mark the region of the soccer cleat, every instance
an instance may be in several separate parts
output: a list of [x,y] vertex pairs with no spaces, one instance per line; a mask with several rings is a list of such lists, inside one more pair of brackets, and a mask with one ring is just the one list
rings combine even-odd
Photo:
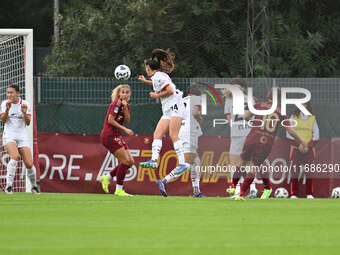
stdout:
[[257,198],[257,197],[258,192],[256,188],[255,190],[251,190],[248,196],[246,197],[249,198],[253,198],[251,199],[256,198]]
[[110,181],[106,175],[104,175],[100,177],[99,180],[100,181],[102,185],[102,190],[103,188],[104,192],[108,194],[109,192],[108,186],[110,185]]
[[180,175],[184,173],[185,172],[190,169],[190,165],[186,163],[184,164],[180,164],[176,167],[174,172],[172,173],[175,175]]
[[294,199],[298,199],[298,197],[294,195],[293,195],[289,198]]
[[162,195],[165,197],[167,197],[166,186],[166,184],[160,179],[156,181],[156,183],[158,186]]
[[245,201],[245,200],[242,196],[238,195],[235,196],[235,201]]
[[142,162],[138,164],[143,168],[147,168],[156,169],[158,166],[158,164],[156,160],[152,160],[152,159],[146,162]]
[[13,194],[12,187],[13,186],[10,186],[6,188],[5,191],[6,194]]
[[307,195],[307,199],[314,199],[314,196],[312,195]]
[[226,188],[226,192],[231,196],[234,196],[236,192],[236,189],[231,186],[227,189]]
[[115,193],[114,194],[115,196],[128,197],[132,196],[132,195],[127,193],[122,189],[116,189]]
[[270,196],[272,192],[272,189],[264,189],[263,193],[260,199],[268,199]]
[[202,193],[198,193],[200,194],[194,194],[194,197],[197,198],[206,198],[209,196],[206,196]]
[[36,195],[39,195],[40,193],[40,192],[37,186],[33,186],[35,187],[32,187],[31,192]]

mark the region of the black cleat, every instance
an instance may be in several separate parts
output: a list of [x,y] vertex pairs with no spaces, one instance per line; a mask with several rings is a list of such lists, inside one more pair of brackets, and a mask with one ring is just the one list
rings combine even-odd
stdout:
[[31,190],[32,193],[38,195],[36,194],[40,194],[40,192],[37,186],[34,186]]
[[194,194],[194,197],[197,198],[207,198],[207,196],[206,196],[202,193],[198,193],[200,194]]
[[12,187],[13,186],[10,186],[6,188],[5,191],[6,194],[13,194]]

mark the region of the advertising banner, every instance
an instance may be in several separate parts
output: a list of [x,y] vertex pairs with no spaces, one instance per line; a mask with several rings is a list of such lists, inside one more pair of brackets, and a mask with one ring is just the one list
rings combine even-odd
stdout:
[[[110,171],[118,164],[118,160],[100,143],[99,135],[62,134],[54,133],[38,133],[39,149],[41,188],[43,192],[88,193],[103,193],[99,179],[103,175]],[[159,168],[155,170],[139,168],[139,162],[150,160],[151,154],[152,135],[139,135],[135,136],[123,136],[135,160],[135,165],[130,168],[125,179],[124,188],[128,193],[144,195],[161,195],[155,181],[166,176],[176,165],[178,160],[169,136],[163,138],[163,145],[159,160]],[[226,196],[225,190],[230,184],[230,174],[227,170],[229,163],[228,152],[231,140],[226,136],[201,136],[199,142],[199,148],[198,153],[201,160],[201,191],[208,196]],[[315,163],[325,163],[334,166],[340,164],[340,160],[335,152],[340,150],[340,139],[334,139],[322,138],[316,148],[316,158]],[[286,138],[280,138],[274,145],[271,153],[264,165],[280,168],[289,167],[290,163],[289,157],[290,143]],[[333,188],[340,185],[339,173],[333,176],[329,172],[327,178],[318,178],[314,180],[314,196],[319,197],[329,197]],[[168,184],[168,195],[175,196],[187,196],[192,195],[192,188],[190,176],[190,170],[179,178]],[[269,173],[273,189],[280,187],[290,188],[290,172],[281,171],[277,173]],[[305,195],[304,175],[300,174],[301,196]],[[257,187],[261,195],[263,189],[261,180],[256,179]],[[110,193],[114,192],[116,182],[111,182]]]

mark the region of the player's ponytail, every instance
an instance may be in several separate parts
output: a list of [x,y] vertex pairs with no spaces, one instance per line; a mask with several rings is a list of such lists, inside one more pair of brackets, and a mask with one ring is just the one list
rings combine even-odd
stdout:
[[155,49],[152,51],[152,55],[151,59],[147,60],[145,64],[149,65],[152,70],[154,70],[158,69],[161,71],[169,74],[170,73],[174,70],[174,55],[168,50],[159,49]]
[[[117,86],[114,90],[113,88],[111,96],[112,101],[113,101],[117,98],[119,98],[119,94],[121,89],[124,88],[128,88],[131,92],[130,86],[126,84],[121,85]],[[128,99],[127,101],[131,100],[130,99],[130,95]],[[131,96],[131,93],[130,94]]]

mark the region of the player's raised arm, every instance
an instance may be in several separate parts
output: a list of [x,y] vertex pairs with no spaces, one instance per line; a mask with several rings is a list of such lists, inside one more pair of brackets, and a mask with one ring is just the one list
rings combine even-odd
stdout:
[[140,75],[138,79],[144,83],[148,85],[153,86],[153,84],[152,80],[148,80],[143,76],[145,75]]
[[251,119],[253,115],[254,114],[250,111],[248,111],[244,114],[243,119],[247,121],[251,120]]

